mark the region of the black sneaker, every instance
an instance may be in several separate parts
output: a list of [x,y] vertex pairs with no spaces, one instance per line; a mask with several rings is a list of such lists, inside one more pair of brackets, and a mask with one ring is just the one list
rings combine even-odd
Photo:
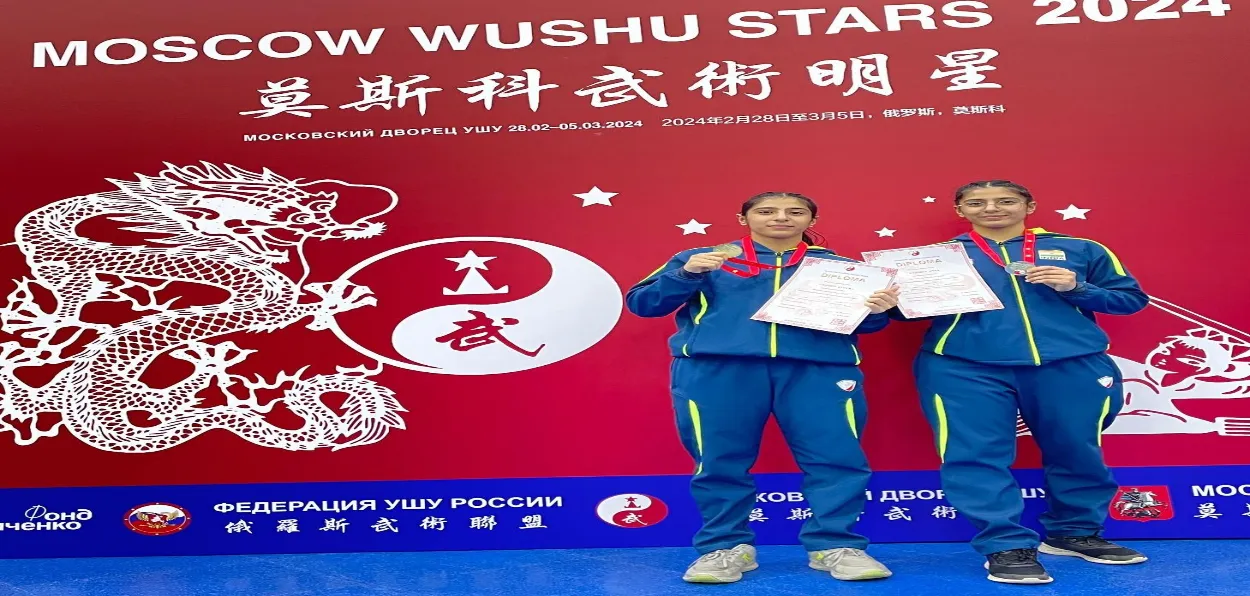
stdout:
[[989,570],[988,580],[1000,583],[1021,584],[1045,584],[1050,583],[1054,580],[1037,560],[1037,549],[1016,549],[994,553],[987,556],[985,568]]
[[1112,543],[1095,535],[1086,537],[1068,537],[1047,539],[1040,547],[1039,552],[1050,555],[1077,557],[1093,563],[1113,565],[1125,565],[1142,563],[1146,561],[1147,557],[1137,551]]

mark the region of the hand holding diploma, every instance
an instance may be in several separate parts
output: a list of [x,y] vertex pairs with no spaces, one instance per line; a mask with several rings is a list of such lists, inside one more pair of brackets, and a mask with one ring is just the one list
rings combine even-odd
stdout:
[[[899,271],[897,282],[900,288],[897,304],[906,318],[919,318],[1002,309],[1003,305],[979,274],[961,244],[953,243],[863,253],[864,259],[869,264],[893,268]],[[1038,279],[1058,280],[1049,275]]]
[[898,306],[899,302],[899,294],[900,290],[899,286],[892,286],[890,288],[874,292],[867,300],[866,304],[871,314],[879,314]]
[[847,335],[852,334],[870,313],[882,313],[898,304],[899,290],[892,285],[898,270],[854,262],[808,257],[793,275],[751,319],[755,320]]

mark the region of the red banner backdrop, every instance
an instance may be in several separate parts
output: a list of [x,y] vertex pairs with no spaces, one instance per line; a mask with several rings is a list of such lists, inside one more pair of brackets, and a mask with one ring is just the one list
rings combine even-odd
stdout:
[[[0,433],[5,487],[35,487],[686,474],[691,466],[675,436],[667,387],[669,322],[636,319],[621,308],[621,292],[677,251],[738,238],[737,206],[765,189],[803,192],[821,204],[820,230],[841,254],[938,242],[961,232],[950,192],[970,179],[1009,178],[1029,186],[1041,204],[1033,224],[1111,246],[1154,298],[1153,309],[1130,319],[1105,318],[1132,395],[1105,446],[1116,466],[1250,464],[1250,338],[1237,228],[1250,214],[1243,200],[1250,124],[1245,9],[1216,1],[1084,2],[819,3],[801,11],[776,0],[685,2],[428,3],[420,7],[387,1],[260,3],[229,0],[178,7],[144,0],[111,7],[86,3],[71,11],[33,2],[11,9],[4,27],[4,209],[0,211],[0,276],[7,282]],[[864,441],[878,470],[929,470],[937,463],[908,373],[923,325],[897,324],[863,341],[871,423]],[[781,473],[795,467],[773,429],[757,469]]]

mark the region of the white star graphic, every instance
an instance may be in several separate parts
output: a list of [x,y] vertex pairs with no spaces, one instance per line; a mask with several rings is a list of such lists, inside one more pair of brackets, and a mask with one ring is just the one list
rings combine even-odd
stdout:
[[467,269],[474,269],[487,270],[486,262],[497,257],[483,257],[476,255],[474,251],[469,250],[464,257],[456,258],[447,258],[446,260],[452,261],[458,265],[456,271]]
[[583,193],[579,193],[572,195],[584,201],[582,207],[593,205],[601,205],[612,206],[610,199],[618,194],[604,191],[595,186],[590,191]]
[[691,219],[688,223],[675,226],[683,230],[683,235],[696,234],[706,234],[706,228],[710,226],[711,224],[698,223],[696,219]]
[[1087,219],[1085,214],[1092,209],[1081,209],[1074,205],[1070,205],[1065,209],[1055,211],[1063,216],[1063,220],[1076,219]]
[[880,230],[876,231],[879,237],[893,237],[897,230],[894,230],[884,227]]
[[937,199],[933,197],[929,196],[927,196],[922,199],[924,203],[935,203]]

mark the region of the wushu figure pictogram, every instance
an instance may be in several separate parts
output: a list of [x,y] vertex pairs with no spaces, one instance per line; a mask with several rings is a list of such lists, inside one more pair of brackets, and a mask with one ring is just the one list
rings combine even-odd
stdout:
[[[439,343],[445,343],[454,350],[464,352],[497,342],[519,353],[529,357],[535,357],[545,345],[533,350],[525,350],[514,343],[503,334],[503,327],[519,324],[519,319],[507,317],[496,320],[480,310],[468,309],[469,319],[453,321],[456,329],[435,339]],[[489,269],[484,263],[496,257],[480,257],[471,250],[463,257],[446,259],[458,263],[456,271],[467,270],[465,277],[457,289],[443,288],[443,295],[475,295],[506,294],[510,290],[506,285],[499,288],[492,287],[479,271]]]
[[[705,523],[692,541],[700,556],[686,571],[684,580],[699,583],[726,583],[740,580],[743,572],[757,568],[754,534],[748,524],[755,501],[755,486],[749,472],[758,455],[763,429],[770,415],[774,414],[804,474],[803,489],[812,511],[798,536],[809,553],[809,566],[846,581],[889,577],[891,571],[864,552],[869,540],[852,530],[865,503],[865,491],[871,472],[859,441],[867,417],[856,334],[878,332],[890,322],[884,312],[897,304],[896,288],[874,292],[867,304],[871,313],[850,336],[751,320],[753,314],[766,303],[807,257],[853,262],[811,242],[808,229],[816,219],[817,206],[805,196],[785,193],[765,193],[752,198],[742,206],[739,219],[751,232],[738,243],[681,252],[626,293],[628,310],[641,317],[662,317],[675,313],[678,332],[668,341],[673,360],[671,386],[678,427],[684,446],[698,465],[690,486]],[[731,262],[745,264],[746,270],[725,264],[738,254]]]
[[[933,318],[914,367],[923,408],[931,424],[941,460],[941,482],[949,502],[977,528],[972,547],[987,558],[988,579],[1002,583],[1048,583],[1054,580],[1037,560],[1037,552],[1077,557],[1099,564],[1133,564],[1147,560],[1142,554],[1099,537],[1118,487],[1102,457],[1102,435],[1123,407],[1123,377],[1106,351],[1110,340],[1095,320],[1095,314],[1131,315],[1147,307],[1149,297],[1111,251],[1097,242],[1026,228],[1025,219],[1037,207],[1029,190],[1004,180],[969,183],[956,192],[955,211],[970,222],[974,230],[953,240],[962,243],[980,275],[1008,308]],[[1017,410],[1032,432],[1045,460],[1047,512],[1041,518],[1046,540],[1020,524],[1024,498],[1009,468],[1015,459]],[[896,308],[888,316],[902,319]]]

